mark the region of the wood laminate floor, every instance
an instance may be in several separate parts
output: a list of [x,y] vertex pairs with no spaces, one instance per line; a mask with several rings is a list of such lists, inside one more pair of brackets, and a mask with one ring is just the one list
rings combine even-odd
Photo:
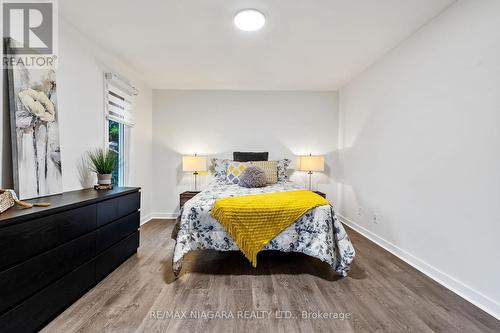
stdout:
[[[169,237],[174,221],[154,220],[141,227],[141,245],[137,255],[132,257],[47,326],[42,332],[197,332],[375,332],[500,332],[500,322],[494,318],[435,282],[352,230],[348,231],[357,253],[350,275],[341,279],[326,265],[315,259],[299,254],[286,254],[271,252],[259,254],[259,267],[255,270],[240,253],[194,252],[186,257],[180,279],[174,282],[171,270],[171,259],[174,243]],[[318,312],[331,318],[313,319]],[[302,318],[302,311],[308,311],[311,318]],[[170,315],[186,318],[168,319]],[[203,316],[224,317],[210,319]]]

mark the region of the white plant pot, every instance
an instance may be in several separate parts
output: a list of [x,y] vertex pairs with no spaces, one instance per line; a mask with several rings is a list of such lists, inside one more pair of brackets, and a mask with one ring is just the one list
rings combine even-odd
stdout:
[[97,174],[98,182],[99,185],[107,185],[111,184],[111,182],[112,174]]

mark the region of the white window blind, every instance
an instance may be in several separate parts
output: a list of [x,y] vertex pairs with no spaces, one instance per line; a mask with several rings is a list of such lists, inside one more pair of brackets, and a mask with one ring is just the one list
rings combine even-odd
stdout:
[[107,119],[129,126],[134,126],[133,107],[133,96],[137,94],[137,90],[126,82],[115,75],[107,72],[105,76],[106,115]]

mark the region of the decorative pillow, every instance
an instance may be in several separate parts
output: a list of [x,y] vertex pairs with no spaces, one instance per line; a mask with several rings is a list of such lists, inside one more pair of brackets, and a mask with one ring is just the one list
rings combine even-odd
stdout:
[[232,161],[229,161],[227,169],[227,181],[230,183],[234,184],[238,184],[240,180],[240,177],[242,173],[250,164],[248,163]]
[[240,179],[238,185],[244,187],[251,188],[264,187],[267,183],[267,179],[265,171],[258,167],[254,166],[248,166],[241,174]]
[[211,161],[211,166],[210,168],[213,173],[215,178],[218,180],[226,181],[227,179],[227,171],[228,165],[230,161],[227,159],[223,159],[213,158]]
[[292,160],[288,159],[277,160],[277,175],[278,181],[282,182],[288,180],[288,168]]
[[252,165],[260,168],[265,172],[267,181],[268,184],[272,184],[276,183],[278,179],[277,176],[277,161],[254,161],[250,162]]
[[267,161],[269,153],[267,152],[233,152],[233,160],[236,161],[240,162],[261,161]]

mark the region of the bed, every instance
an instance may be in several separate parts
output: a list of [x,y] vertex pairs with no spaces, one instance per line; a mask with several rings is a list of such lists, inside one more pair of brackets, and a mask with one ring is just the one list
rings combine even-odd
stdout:
[[[211,210],[216,200],[229,197],[266,193],[280,192],[300,190],[304,187],[289,181],[280,182],[260,188],[246,188],[219,180],[214,180],[207,188],[185,203],[181,211],[173,236],[176,240],[172,265],[175,276],[181,271],[183,258],[188,252],[196,250],[238,251],[238,247],[223,227],[211,214]],[[339,274],[346,276],[355,255],[353,246],[341,223],[337,219],[331,205],[326,205],[313,208],[280,233],[265,246],[262,250],[275,250],[283,252],[298,252],[318,259],[329,265]]]

